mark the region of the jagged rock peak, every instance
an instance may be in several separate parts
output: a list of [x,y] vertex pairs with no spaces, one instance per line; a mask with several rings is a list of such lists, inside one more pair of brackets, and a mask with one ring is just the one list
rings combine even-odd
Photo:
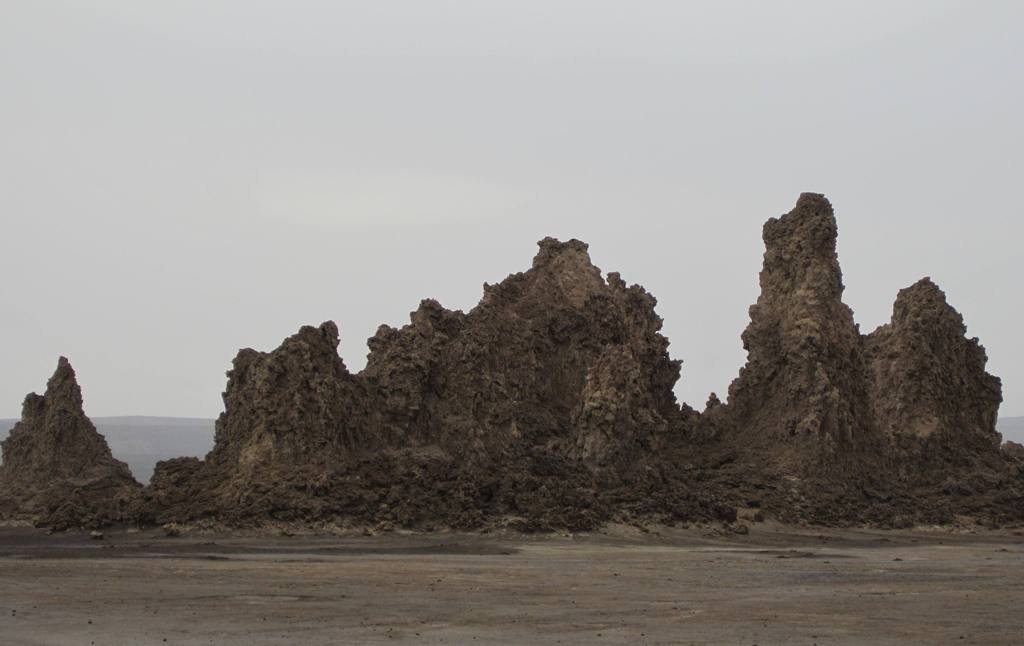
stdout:
[[744,347],[749,351],[748,369],[761,366],[771,373],[799,359],[811,363],[840,358],[829,347],[837,344],[854,346],[859,336],[851,311],[841,301],[843,287],[836,249],[837,226],[831,205],[823,195],[803,192],[793,211],[765,223],[763,234],[765,249],[763,268],[760,275],[761,293],[756,304],[750,309],[751,323],[743,334]]
[[533,268],[545,266],[562,258],[570,258],[584,265],[590,265],[591,261],[588,253],[589,245],[577,239],[571,239],[564,242],[549,236],[537,242],[539,249],[533,260]]
[[[770,445],[764,450],[778,453],[779,462],[802,467],[830,464],[866,451],[864,368],[860,335],[851,311],[842,301],[843,284],[836,249],[837,225],[831,204],[822,194],[803,193],[790,213],[769,220],[762,229],[765,246],[764,263],[760,278],[761,294],[750,310],[750,323],[741,337],[749,360],[729,389],[728,417],[747,446]],[[787,445],[794,445],[790,456],[784,455]],[[798,449],[794,443],[807,444]]]
[[69,360],[64,356],[59,356],[57,368],[47,383],[46,396],[55,398],[54,401],[61,401],[81,407],[83,401],[80,387],[78,383],[76,374]]
[[214,463],[239,463],[247,472],[272,463],[286,464],[309,459],[330,459],[331,451],[352,447],[357,443],[349,422],[352,378],[337,351],[339,340],[338,328],[333,321],[327,321],[316,327],[306,325],[271,352],[260,352],[250,349],[242,349],[234,360],[223,397],[226,408],[217,421],[215,447],[209,458]]
[[110,466],[119,469],[125,465],[113,459],[108,445],[84,412],[82,393],[74,370],[68,358],[61,356],[55,371],[48,381],[44,396],[31,392],[24,400],[21,420],[12,430],[9,438],[2,443],[5,466],[8,474],[15,477],[28,477],[43,481],[76,476],[98,465]]
[[423,299],[416,310],[409,313],[410,323],[400,330],[386,324],[380,325],[373,336],[367,342],[370,351],[367,357],[367,367],[361,374],[368,377],[375,372],[377,367],[396,341],[400,339],[402,332],[414,336],[430,338],[440,335],[452,336],[458,332],[465,315],[460,310],[452,311],[445,308],[435,299]]
[[833,353],[827,348],[836,344],[855,346],[860,335],[850,309],[842,303],[843,283],[836,249],[837,225],[831,205],[823,195],[803,192],[792,211],[778,218],[769,219],[763,230],[765,249],[763,268],[760,275],[761,293],[756,304],[750,309],[751,323],[743,334],[744,346],[750,354],[751,363],[757,363],[763,358],[782,365],[795,354],[814,361]]
[[925,278],[900,291],[894,303],[891,321],[866,337],[864,342],[870,368],[873,412],[879,427],[896,436],[929,439],[933,455],[943,455],[946,462],[968,461],[986,452],[991,453],[998,447],[999,437],[995,429],[998,407],[1002,399],[1000,380],[986,372],[987,354],[977,339],[967,339],[962,315],[948,303],[944,292],[930,278]]
[[285,339],[277,349],[271,352],[261,352],[248,348],[240,350],[233,361],[233,370],[228,373],[229,379],[233,373],[240,373],[256,362],[262,365],[275,364],[293,371],[300,371],[311,365],[329,366],[328,373],[338,375],[348,375],[348,370],[337,351],[340,344],[339,330],[335,322],[328,320],[317,326],[306,325],[301,327],[298,332]]
[[723,405],[719,398],[715,392],[711,392],[706,403],[705,407],[705,411],[710,411],[718,408]]
[[62,526],[110,522],[119,518],[121,504],[139,488],[126,464],[114,459],[107,443],[84,412],[82,394],[74,370],[66,357],[60,357],[56,370],[48,381],[44,395],[30,393],[24,400],[22,417],[2,443],[3,464],[2,477],[4,484],[0,504],[0,515],[31,518],[41,522]]
[[287,339],[284,343],[289,344],[305,343],[306,344],[319,345],[325,343],[336,350],[340,343],[340,336],[338,327],[334,321],[328,320],[315,327],[310,325],[302,326],[298,332]]
[[534,258],[530,271],[520,274],[514,274],[497,286],[485,286],[485,296],[481,304],[485,306],[507,297],[518,298],[520,290],[543,293],[546,299],[562,299],[564,303],[574,308],[581,308],[588,298],[607,287],[599,269],[592,264],[586,243],[573,239],[563,242],[551,237],[547,237],[538,242],[539,251]]
[[806,290],[813,290],[816,297],[839,299],[843,291],[842,279],[836,252],[837,225],[831,203],[822,195],[813,193],[802,193],[792,211],[778,218],[770,219],[763,227],[763,237],[766,249],[761,277],[761,289],[770,293],[788,292],[798,295]]
[[959,330],[960,334],[966,334],[966,328],[964,324],[962,315],[949,304],[945,292],[929,277],[925,277],[912,285],[899,291],[893,308],[892,323],[896,325],[905,325],[926,320],[931,324],[940,322],[955,330]]
[[83,398],[76,374],[68,359],[61,355],[56,370],[47,382],[45,394],[41,396],[33,392],[26,395],[22,408],[22,422],[25,428],[35,428],[42,425],[45,416],[59,410],[70,419],[79,420],[83,419],[90,424],[83,411]]
[[337,325],[332,321],[326,321],[318,326],[304,325],[297,332],[284,340],[278,348],[272,352],[262,352],[249,348],[240,349],[233,361],[233,370],[228,373],[229,378],[235,373],[239,373],[254,363],[267,361],[269,357],[283,357],[290,356],[294,358],[290,363],[295,367],[296,362],[300,363],[326,359],[332,365],[334,370],[347,374],[347,369],[337,351],[340,344],[340,337]]

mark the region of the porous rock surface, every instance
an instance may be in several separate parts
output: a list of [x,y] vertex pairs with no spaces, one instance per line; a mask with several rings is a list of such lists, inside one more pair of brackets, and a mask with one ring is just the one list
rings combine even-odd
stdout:
[[804,193],[792,211],[764,225],[765,252],[760,297],[750,311],[751,322],[742,337],[749,359],[730,388],[728,405],[718,406],[714,396],[698,425],[714,439],[705,448],[718,465],[712,477],[722,495],[740,504],[765,505],[784,520],[847,523],[951,522],[957,514],[1024,515],[1017,481],[1013,478],[994,426],[1001,396],[1000,381],[986,372],[986,353],[976,339],[967,339],[962,318],[947,302],[942,291],[927,278],[899,293],[891,322],[866,337],[860,334],[849,308],[842,302],[843,284],[836,251],[837,225],[831,205],[823,195]]
[[645,451],[681,416],[672,391],[681,364],[668,358],[668,341],[659,332],[662,322],[653,310],[657,301],[638,286],[627,287],[618,275],[612,272],[606,282],[590,261],[586,244],[573,240],[563,243],[549,238],[541,241],[531,269],[486,288],[482,302],[467,314],[450,312],[427,300],[400,331],[383,326],[370,342],[371,351],[363,376],[368,384],[384,401],[383,410],[388,411],[388,436],[418,443],[436,444],[470,462],[505,457],[540,447],[561,455],[577,457],[589,466],[618,473],[628,469],[639,451]]
[[[181,458],[158,463],[150,485],[137,495],[113,497],[114,484],[103,490],[121,506],[102,519],[125,515],[136,523],[204,523],[244,526],[278,522],[329,526],[540,530],[593,529],[606,522],[667,523],[771,517],[795,523],[906,525],[972,522],[1003,524],[1024,522],[1024,449],[1009,442],[1001,448],[994,424],[1001,399],[1000,381],[986,372],[986,353],[936,285],[927,278],[898,293],[891,322],[863,336],[842,299],[843,283],[836,248],[838,227],[831,204],[822,194],[804,193],[793,210],[764,225],[765,252],[760,294],[742,338],[749,357],[723,402],[712,392],[702,414],[676,402],[673,391],[682,363],[670,357],[653,295],[593,266],[585,243],[544,238],[530,268],[484,288],[482,301],[466,314],[425,299],[401,329],[383,325],[370,340],[366,369],[353,375],[338,355],[339,331],[333,322],[304,327],[271,352],[241,350],[230,369],[213,449],[205,459]],[[58,455],[48,444],[23,440],[26,428],[65,428],[31,395],[21,428],[4,444],[5,472],[28,474],[22,465],[42,461],[66,483],[65,465],[95,464],[107,483],[119,469],[94,429]],[[65,392],[57,375],[44,401],[76,401],[73,428],[90,430],[76,386]]]
[[486,288],[480,304],[468,313],[447,310],[435,301],[425,300],[400,330],[383,325],[369,341],[368,365],[359,375],[350,374],[337,354],[338,332],[333,322],[303,329],[269,354],[242,349],[228,375],[224,413],[217,422],[215,447],[205,461],[178,460],[160,463],[138,509],[145,521],[162,522],[216,518],[244,524],[256,519],[338,521],[421,527],[506,525],[525,529],[590,528],[611,519],[650,512],[670,518],[730,518],[733,512],[650,464],[658,446],[677,442],[693,413],[677,404],[672,390],[681,366],[669,357],[653,297],[612,273],[605,279],[591,262],[584,242],[544,239],[530,269]]
[[724,404],[713,393],[702,415],[677,403],[672,391],[681,363],[670,358],[652,295],[592,266],[585,243],[544,239],[530,269],[484,288],[483,300],[466,314],[425,299],[402,329],[382,326],[371,340],[366,369],[353,376],[337,355],[338,333],[333,323],[305,329],[271,353],[242,350],[230,374],[215,449],[205,461],[179,460],[161,464],[140,505],[143,517],[156,522],[210,518],[246,523],[266,519],[430,527],[592,528],[611,520],[734,520],[737,509],[755,507],[785,521],[835,524],[952,522],[961,515],[1008,523],[1024,515],[1021,469],[1012,449],[1000,451],[994,425],[1000,398],[999,381],[985,372],[986,355],[937,287],[927,280],[899,293],[891,324],[862,336],[842,298],[843,284],[836,249],[838,228],[831,204],[822,194],[803,194],[792,211],[765,224],[761,292],[742,340],[749,355]]
[[843,282],[836,251],[837,225],[831,205],[823,195],[804,193],[792,211],[765,224],[763,234],[766,250],[760,280],[762,294],[750,310],[751,322],[741,337],[749,359],[729,390],[728,416],[742,444],[785,473],[814,474],[826,471],[835,476],[858,472],[867,453],[873,463],[886,457],[880,449],[880,435],[863,413],[869,408],[862,340],[850,309],[842,302]]
[[900,292],[894,304],[892,321],[864,338],[870,373],[872,412],[875,423],[890,437],[927,460],[940,460],[950,465],[976,466],[970,461],[989,458],[997,454],[1001,438],[995,430],[998,410],[1002,397],[1000,380],[986,372],[987,355],[977,338],[968,339],[962,317],[947,301],[944,292],[927,277]]
[[127,465],[113,458],[108,445],[84,412],[82,395],[75,372],[67,359],[62,356],[43,396],[31,392],[24,400],[22,417],[2,443],[3,464],[0,468],[0,516],[7,519],[27,520],[51,527],[98,526],[123,520],[130,502],[141,487],[133,478]]
[[890,322],[864,338],[870,376],[872,418],[889,440],[888,452],[896,458],[890,475],[909,489],[907,506],[931,511],[936,520],[947,520],[957,515],[981,517],[997,523],[1012,522],[1024,515],[1024,482],[1010,447],[1001,450],[1001,437],[995,428],[1002,396],[1000,380],[986,372],[987,355],[977,338],[968,338],[962,316],[948,303],[944,292],[927,277],[898,293]]

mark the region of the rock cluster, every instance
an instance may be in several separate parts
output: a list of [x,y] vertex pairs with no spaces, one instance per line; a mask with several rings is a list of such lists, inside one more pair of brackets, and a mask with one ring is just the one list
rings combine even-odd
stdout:
[[735,520],[741,508],[795,522],[907,524],[917,522],[951,522],[962,516],[1002,523],[1024,521],[1024,452],[1014,445],[1001,450],[994,423],[1001,398],[999,380],[985,372],[986,354],[937,286],[927,279],[899,292],[891,323],[863,336],[842,298],[844,288],[836,250],[837,223],[827,198],[803,193],[792,211],[765,224],[761,292],[742,340],[749,357],[723,403],[712,393],[703,414],[677,403],[672,391],[682,364],[670,357],[653,296],[592,265],[586,243],[544,239],[530,269],[484,288],[482,301],[466,314],[425,299],[401,329],[382,325],[370,340],[366,369],[351,374],[338,354],[339,332],[333,321],[302,329],[271,352],[240,350],[229,373],[213,449],[205,459],[181,458],[159,463],[150,485],[140,492],[85,418],[73,373],[63,360],[45,397],[26,399],[25,418],[4,446],[4,481],[22,509],[40,509],[29,474],[47,473],[44,490],[69,498],[85,481],[106,483],[90,501],[113,502],[91,517],[149,523],[203,521],[246,526],[270,521],[415,528],[591,529],[609,521]]
[[337,354],[338,330],[332,322],[304,328],[272,352],[240,351],[228,376],[224,413],[217,422],[215,447],[205,461],[177,460],[159,464],[139,507],[151,522],[186,521],[215,516],[242,523],[269,517],[280,520],[349,519],[384,524],[475,527],[499,521],[525,528],[592,527],[619,514],[655,510],[670,517],[730,517],[732,510],[700,497],[676,482],[652,492],[650,455],[681,434],[692,411],[678,407],[673,392],[681,364],[670,358],[653,297],[612,273],[606,279],[591,262],[584,242],[542,239],[531,269],[485,289],[481,303],[468,313],[449,311],[433,300],[424,300],[401,330],[383,325],[369,341],[368,365],[360,374],[350,374]]
[[8,518],[32,519],[55,527],[96,526],[124,520],[129,503],[141,487],[133,478],[126,464],[114,459],[106,442],[84,412],[82,395],[72,365],[62,356],[43,396],[31,393],[24,399],[22,417],[2,443],[3,464],[0,468],[0,514]]
[[[1013,491],[995,427],[1001,396],[1000,381],[986,372],[986,354],[977,339],[967,339],[962,317],[947,303],[944,293],[927,278],[898,293],[891,322],[866,336],[861,335],[850,310],[842,301],[843,285],[836,250],[837,225],[830,202],[819,194],[803,194],[792,211],[764,226],[765,253],[760,296],[750,313],[752,321],[742,336],[749,359],[730,388],[729,404],[707,412],[703,424],[714,424],[722,443],[737,453],[737,466],[726,470],[734,489],[750,493],[752,482],[783,517],[828,522],[865,522],[906,515],[929,522],[948,522],[963,506],[950,492],[975,481],[969,497],[976,502],[984,493]],[[1013,508],[1011,493],[1001,507]]]

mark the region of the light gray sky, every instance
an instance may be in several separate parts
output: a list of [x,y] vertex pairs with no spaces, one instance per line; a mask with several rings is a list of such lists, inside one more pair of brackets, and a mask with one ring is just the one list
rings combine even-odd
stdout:
[[231,359],[240,346],[270,349],[301,325],[334,318],[342,328],[342,357],[355,370],[365,364],[366,340],[380,323],[403,324],[422,297],[437,297],[446,307],[468,309],[479,300],[482,284],[528,268],[537,240],[547,235],[588,241],[595,263],[656,294],[673,355],[685,361],[678,395],[699,409],[712,389],[723,394],[745,357],[739,338],[757,290],[763,220],[789,210],[801,191],[826,192],[837,209],[847,298],[864,332],[886,321],[897,290],[928,274],[941,285],[990,352],[990,371],[1004,378],[1004,415],[1024,415],[1024,350],[1021,295],[1024,78],[1024,2],[845,2],[810,1],[606,2],[590,0],[291,2],[201,0],[176,2],[7,0],[0,4],[0,417],[17,415],[25,392],[42,389],[60,354],[69,355],[82,380],[88,414],[215,416]]

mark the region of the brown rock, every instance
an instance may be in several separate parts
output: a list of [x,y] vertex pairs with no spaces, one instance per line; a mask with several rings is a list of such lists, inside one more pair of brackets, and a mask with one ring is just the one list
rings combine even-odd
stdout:
[[884,460],[879,437],[871,425],[860,335],[850,310],[841,300],[844,288],[836,251],[837,226],[831,205],[823,195],[803,193],[791,213],[769,220],[764,227],[765,257],[760,279],[761,295],[750,311],[751,321],[742,337],[749,360],[729,389],[728,420],[745,451],[758,455],[758,460],[789,474],[852,474],[861,470],[860,456],[872,450],[877,460]]
[[968,339],[961,315],[947,303],[945,294],[930,279],[926,278],[900,292],[895,303],[891,322],[866,337],[865,344],[870,370],[870,387],[873,417],[877,426],[882,429],[900,446],[925,463],[912,465],[914,469],[947,469],[953,465],[980,467],[979,460],[992,464],[998,460],[1000,437],[996,430],[996,419],[1001,398],[1001,381],[986,372],[987,355],[977,339]]
[[337,353],[339,338],[336,324],[327,321],[318,327],[305,326],[270,353],[243,348],[235,357],[224,396],[225,410],[216,422],[215,446],[204,461],[182,458],[157,463],[151,483],[134,512],[141,522],[166,523],[181,519],[214,516],[231,518],[268,515],[278,508],[286,510],[296,507],[295,497],[316,499],[319,485],[349,454],[374,446],[362,407],[367,399]]
[[38,524],[64,528],[74,526],[97,526],[122,520],[129,502],[139,489],[126,464],[113,458],[107,443],[84,413],[82,395],[73,369],[66,358],[61,357],[54,375],[50,378],[44,395],[30,394],[25,398],[21,419],[2,443],[3,465],[0,469],[0,513],[7,518],[31,519]]
[[[950,522],[958,514],[996,524],[1024,519],[1024,450],[1009,443],[1000,451],[994,425],[1000,398],[999,380],[985,373],[986,354],[935,285],[926,280],[899,293],[891,323],[863,338],[842,298],[843,286],[836,250],[837,225],[831,206],[822,195],[806,193],[791,212],[766,223],[761,292],[742,340],[749,355],[724,404],[712,393],[702,415],[676,402],[673,390],[681,365],[670,357],[653,295],[593,266],[584,242],[544,239],[530,269],[484,288],[482,301],[468,313],[447,310],[434,300],[424,300],[401,329],[382,325],[370,340],[367,367],[352,375],[338,355],[338,330],[333,322],[303,328],[272,351],[241,350],[230,369],[213,450],[204,460],[181,458],[158,463],[150,486],[131,500],[131,519],[171,527],[193,521],[238,525],[284,522],[420,528],[592,529],[609,520],[645,524],[706,519],[735,524],[738,507],[756,508],[781,521],[897,526]],[[4,481],[20,508],[46,509],[50,516],[81,524],[82,497],[109,505],[89,518],[109,519],[124,513],[107,502],[135,486],[84,416],[73,374],[63,361],[45,397],[29,396],[23,421],[4,445]],[[90,473],[99,488],[67,488]],[[34,500],[39,483],[48,494]]]
[[941,290],[927,279],[899,293],[891,322],[867,337],[860,336],[849,309],[842,302],[843,283],[835,249],[837,229],[831,206],[823,196],[803,193],[793,211],[764,225],[765,256],[759,301],[751,309],[751,323],[742,336],[749,360],[730,388],[729,404],[716,407],[712,401],[698,422],[699,438],[715,440],[706,448],[720,497],[762,503],[783,520],[836,523],[867,522],[893,526],[904,522],[949,523],[956,513],[1007,519],[1024,516],[1024,497],[1004,452],[999,453],[995,421],[1001,397],[999,380],[985,372],[986,355],[976,339],[966,339],[962,317],[947,303]]
[[[203,463],[173,461],[159,464],[139,515],[153,523],[213,516],[243,523],[268,517],[301,520],[336,518],[401,526],[476,526],[511,517],[520,529],[589,528],[611,513],[598,492],[599,482],[643,507],[657,507],[673,514],[722,514],[712,502],[650,492],[665,476],[645,463],[658,444],[669,441],[686,419],[672,392],[680,363],[669,358],[653,296],[611,274],[604,280],[580,241],[543,240],[531,269],[485,289],[481,303],[467,314],[445,310],[436,301],[424,300],[401,330],[382,326],[371,340],[366,370],[351,376],[337,354],[337,331],[332,322],[302,330],[269,354],[243,349],[231,370],[213,451]],[[644,488],[623,493],[624,482],[639,474]]]
[[247,348],[239,352],[228,375],[228,384],[224,395],[225,411],[216,422],[215,445],[207,461],[215,467],[233,471],[240,477],[266,477],[263,469],[284,465],[328,462],[338,453],[364,445],[367,439],[353,416],[352,402],[358,388],[336,351],[340,340],[334,322],[325,322],[317,328],[305,326],[273,352],[263,353]]
[[1019,443],[1011,441],[1007,441],[1002,444],[1001,449],[1006,459],[1015,464],[1021,468],[1024,468],[1024,446]]
[[448,311],[432,298],[421,301],[418,309],[410,315],[411,323],[399,330],[383,324],[368,342],[370,351],[365,369],[359,376],[373,388],[373,401],[380,416],[379,434],[391,445],[416,444],[429,444],[436,438],[437,432],[433,411],[439,392],[444,386],[440,368],[445,351],[464,326],[465,316],[461,311]]

